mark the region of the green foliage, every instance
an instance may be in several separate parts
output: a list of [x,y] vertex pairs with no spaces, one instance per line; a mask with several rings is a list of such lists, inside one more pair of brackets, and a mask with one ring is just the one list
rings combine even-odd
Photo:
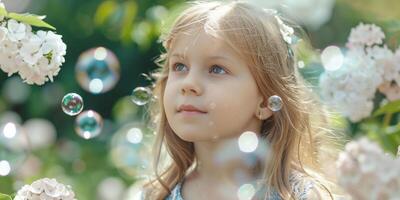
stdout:
[[47,16],[41,16],[33,14],[27,13],[22,14],[10,12],[7,12],[6,8],[0,7],[0,16],[4,16],[4,17],[17,20],[17,21],[25,23],[33,26],[40,27],[48,28],[54,30],[55,30],[55,27],[52,26],[44,21],[42,20]]
[[53,30],[57,29],[56,28],[45,22],[42,20],[46,17],[27,13],[23,14],[13,13],[9,13],[5,16],[7,17],[33,26],[40,27],[48,28]]
[[12,200],[11,196],[4,194],[0,193],[0,200]]

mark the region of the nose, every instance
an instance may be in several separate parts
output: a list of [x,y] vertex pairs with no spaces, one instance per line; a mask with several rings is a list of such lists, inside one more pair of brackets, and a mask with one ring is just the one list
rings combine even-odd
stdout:
[[182,83],[181,90],[181,94],[184,95],[193,95],[197,96],[201,95],[203,91],[199,75],[198,75],[193,72],[195,70],[191,70],[188,74],[184,79]]

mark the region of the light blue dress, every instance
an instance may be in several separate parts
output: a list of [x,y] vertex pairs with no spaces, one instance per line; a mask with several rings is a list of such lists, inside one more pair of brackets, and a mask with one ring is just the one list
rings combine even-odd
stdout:
[[[303,184],[301,182],[302,176],[298,174],[293,174],[289,176],[289,181],[292,185],[292,188],[297,200],[307,200],[307,196],[310,191],[314,186],[314,182],[310,181],[308,181]],[[183,182],[179,182],[172,190],[170,195],[165,198],[165,200],[184,200],[181,193],[182,183]],[[271,195],[268,199],[273,200],[281,200],[277,192],[273,191],[272,190]]]

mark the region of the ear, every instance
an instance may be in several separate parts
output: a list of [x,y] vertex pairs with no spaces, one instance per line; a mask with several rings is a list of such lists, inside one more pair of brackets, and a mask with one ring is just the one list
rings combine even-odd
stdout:
[[269,118],[273,114],[271,110],[267,107],[267,101],[263,98],[265,97],[260,97],[257,106],[255,114],[257,118],[261,120],[265,120]]

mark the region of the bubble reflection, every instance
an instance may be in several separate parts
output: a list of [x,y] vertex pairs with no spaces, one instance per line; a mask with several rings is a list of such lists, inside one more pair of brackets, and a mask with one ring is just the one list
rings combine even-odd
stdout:
[[119,79],[120,75],[120,64],[117,58],[113,52],[103,47],[96,47],[98,48],[93,48],[86,51],[81,54],[77,62],[75,70],[76,72],[76,77],[81,87],[87,91],[93,93],[93,94],[104,93],[110,90],[115,86]]
[[78,135],[85,139],[90,139],[95,137],[99,135],[102,129],[103,125],[103,120],[101,116],[96,112],[92,110],[88,110],[88,111],[83,112],[76,118],[75,125],[75,130]]
[[255,194],[256,191],[254,186],[251,184],[244,184],[238,189],[237,193],[237,197],[238,195],[239,200],[251,200]]
[[323,51],[321,55],[321,60],[323,65],[325,69],[330,71],[334,71],[340,68],[343,64],[344,60],[344,56],[339,47],[335,46],[327,46]]
[[255,151],[258,145],[258,139],[257,135],[253,132],[248,131],[243,133],[242,133],[238,140],[238,144],[241,151],[243,152],[247,152],[247,153]]
[[11,171],[11,167],[9,162],[5,160],[1,160],[3,161],[0,161],[0,176],[5,176],[9,175],[10,171]]
[[141,106],[146,104],[150,101],[152,97],[152,93],[150,89],[145,87],[136,87],[132,92],[131,97],[132,103],[133,101],[136,105]]
[[65,114],[72,116],[78,115],[83,109],[84,104],[83,101],[82,97],[78,94],[74,93],[67,93],[63,98],[61,104],[62,109]]
[[110,153],[111,159],[117,169],[129,176],[137,178],[143,178],[150,174],[151,174],[151,160],[148,158],[151,157],[151,149],[153,138],[151,131],[142,124],[138,122],[134,122],[125,125],[115,132],[111,141],[112,148]]

